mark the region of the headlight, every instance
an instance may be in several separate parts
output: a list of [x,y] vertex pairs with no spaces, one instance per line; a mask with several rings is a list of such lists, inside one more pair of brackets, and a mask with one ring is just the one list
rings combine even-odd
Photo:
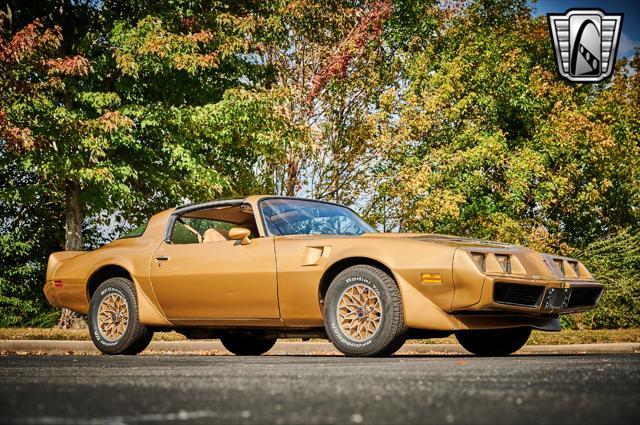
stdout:
[[547,267],[556,275],[571,278],[579,278],[583,279],[588,278],[593,278],[586,268],[578,261],[574,259],[563,257],[556,257],[549,254],[542,254],[542,258]]
[[578,261],[569,260],[567,261],[569,265],[573,270],[575,272],[576,276],[580,276]]
[[510,257],[509,255],[499,254],[495,254],[496,259],[502,268],[505,273],[511,273],[511,264]]
[[564,264],[562,259],[557,259],[557,258],[553,260],[556,265],[560,271],[561,271],[563,275],[565,274],[564,269]]
[[471,255],[474,261],[478,266],[484,273],[486,270],[486,261],[485,254],[481,253],[471,253]]

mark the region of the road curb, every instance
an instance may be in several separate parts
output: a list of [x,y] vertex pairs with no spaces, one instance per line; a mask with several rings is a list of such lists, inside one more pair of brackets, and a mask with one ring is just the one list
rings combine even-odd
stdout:
[[[100,354],[91,341],[30,340],[0,340],[0,354],[86,354],[92,355]],[[517,354],[595,354],[640,353],[640,343],[605,343],[601,344],[542,345],[529,345],[520,350]],[[181,354],[229,354],[218,340],[198,340],[194,341],[153,341],[144,354],[168,354],[172,353]],[[267,354],[274,355],[336,355],[341,354],[328,342],[300,342],[280,341]],[[458,344],[426,344],[408,343],[397,354],[450,354],[469,354]]]

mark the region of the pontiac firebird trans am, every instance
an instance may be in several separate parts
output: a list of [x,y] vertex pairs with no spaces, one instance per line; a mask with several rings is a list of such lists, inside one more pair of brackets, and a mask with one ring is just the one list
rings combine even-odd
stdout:
[[191,338],[219,338],[228,350],[239,355],[258,355],[267,352],[279,337],[328,337],[339,351],[350,356],[388,356],[398,350],[408,337],[444,337],[453,333],[465,349],[478,355],[509,355],[524,346],[532,330],[559,331],[559,315],[591,309],[597,304],[603,290],[582,263],[574,259],[538,253],[530,249],[501,243],[430,234],[378,233],[351,210],[338,204],[297,198],[252,195],[245,199],[220,200],[202,204],[183,206],[156,214],[144,225],[95,251],[56,252],[49,257],[44,293],[51,304],[88,315],[90,334],[97,348],[106,354],[136,354],[146,349],[155,331],[175,330]]

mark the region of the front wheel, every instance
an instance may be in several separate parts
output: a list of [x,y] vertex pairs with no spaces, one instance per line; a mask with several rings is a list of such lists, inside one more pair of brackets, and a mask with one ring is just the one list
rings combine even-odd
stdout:
[[378,268],[368,265],[355,265],[339,273],[328,288],[324,301],[324,312],[325,328],[328,336],[337,349],[348,356],[389,356],[399,349],[405,342],[407,330],[404,320],[403,306],[399,289],[392,277]]
[[234,334],[221,337],[221,341],[224,347],[233,354],[241,356],[255,356],[263,354],[270,350],[275,345],[277,338],[262,338],[250,335],[232,335]]
[[96,347],[105,354],[119,354],[134,355],[139,353],[147,347],[153,336],[153,330],[138,321],[138,308],[136,296],[132,283],[129,279],[118,277],[105,280],[98,288],[91,298],[89,313],[89,327],[91,337]]
[[479,356],[506,356],[517,351],[525,345],[531,333],[531,328],[509,328],[505,329],[474,330],[464,331],[460,331],[456,333],[456,337],[460,344],[468,351]]

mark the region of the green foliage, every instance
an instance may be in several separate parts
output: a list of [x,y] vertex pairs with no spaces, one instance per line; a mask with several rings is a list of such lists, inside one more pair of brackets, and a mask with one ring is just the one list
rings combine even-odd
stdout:
[[[16,281],[25,281],[22,279],[43,274],[42,267],[43,263],[31,263],[20,264],[1,264],[4,270],[0,278],[0,309],[2,313],[0,317],[0,326],[6,327],[20,325],[26,325],[28,318],[38,313],[38,307],[32,298],[35,285],[29,283],[17,285]],[[34,248],[27,242],[13,241],[18,236],[9,232],[0,236],[0,258],[23,259]]]
[[575,316],[570,316],[565,319],[565,324],[572,327],[593,329],[606,328],[623,328],[640,327],[640,273],[640,233],[631,233],[627,230],[623,230],[613,237],[593,242],[584,249],[578,251],[573,254],[582,261],[597,279],[607,286],[597,309]]
[[[388,230],[450,233],[524,244],[538,250],[576,255],[609,285],[601,308],[567,324],[586,327],[638,326],[638,232],[640,225],[640,55],[619,61],[612,81],[600,84],[570,84],[557,76],[545,18],[533,19],[525,0],[427,1],[405,0],[220,2],[213,0],[113,0],[81,2],[17,1],[11,15],[0,14],[0,318],[0,326],[50,322],[53,316],[41,293],[47,254],[67,247],[94,247],[145,220],[154,212],[180,204],[261,192],[301,194],[354,205],[376,226]],[[83,240],[64,233],[65,224],[82,228]]]
[[[47,255],[63,247],[75,249],[94,247],[106,239],[99,229],[107,228],[117,235],[130,223],[140,223],[159,210],[185,203],[209,200],[216,197],[269,191],[273,186],[265,167],[281,162],[284,150],[307,143],[306,130],[284,117],[282,92],[256,88],[264,74],[251,58],[258,46],[249,44],[259,11],[249,4],[237,7],[216,2],[115,0],[98,3],[70,2],[18,2],[10,17],[0,15],[0,165],[10,178],[0,181],[3,245],[2,260],[7,266],[0,271],[3,317],[17,325],[42,310],[41,292]],[[63,226],[82,228],[83,239],[73,232],[62,235]],[[47,244],[41,247],[34,234],[47,232]],[[43,207],[19,214],[30,201]],[[52,216],[48,210],[53,207],[63,214]],[[46,195],[51,204],[43,204],[39,198]],[[27,187],[20,181],[29,178]]]
[[[26,205],[17,204],[5,191],[1,192],[3,196],[0,203],[0,215],[3,219],[3,230],[0,234],[0,327],[15,326],[50,326],[56,323],[60,314],[47,303],[42,290],[47,260],[49,253],[60,249],[55,240],[60,237],[60,230],[50,228],[50,223],[60,221],[60,209],[46,206],[52,200],[47,194],[35,192],[28,181],[21,181],[23,191],[32,195]],[[17,183],[15,177],[7,167],[0,167],[0,180]],[[16,224],[22,220],[21,226]]]
[[563,252],[571,247],[584,246],[601,237],[627,227],[637,230],[640,225],[640,145],[638,135],[640,121],[638,58],[631,65],[635,74],[619,63],[614,81],[597,85],[574,85],[561,80],[555,71],[546,20],[532,18],[524,1],[478,1],[465,8],[433,11],[442,29],[437,35],[422,41],[419,54],[408,55],[401,85],[392,86],[385,95],[389,97],[379,110],[379,140],[382,158],[377,165],[377,187],[370,201],[369,216],[379,222],[385,220],[386,227],[410,231],[432,231],[514,242],[547,251]]

